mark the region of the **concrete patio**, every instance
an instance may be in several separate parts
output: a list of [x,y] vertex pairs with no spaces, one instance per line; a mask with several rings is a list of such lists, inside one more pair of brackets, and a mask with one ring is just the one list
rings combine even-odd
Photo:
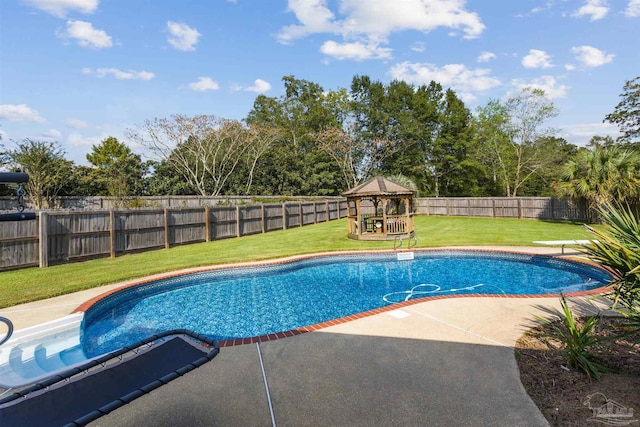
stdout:
[[[179,425],[216,426],[317,426],[422,425],[445,426],[544,426],[548,424],[520,383],[513,347],[516,340],[533,323],[534,315],[547,316],[560,307],[558,298],[517,298],[476,297],[432,300],[280,340],[221,348],[220,354],[211,362],[92,423],[97,426],[174,426]],[[0,310],[0,315],[11,318],[21,328],[68,314],[81,303],[118,285],[113,285],[76,294]],[[590,313],[606,308],[606,302],[580,296],[570,300],[579,312]],[[519,252],[556,253],[558,248],[510,248]]]

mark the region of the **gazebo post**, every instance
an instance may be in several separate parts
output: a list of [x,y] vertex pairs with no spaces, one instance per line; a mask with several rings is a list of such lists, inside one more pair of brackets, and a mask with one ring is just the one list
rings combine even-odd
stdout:
[[403,200],[403,202],[405,206],[405,232],[410,233],[410,213],[411,215],[410,208],[410,199],[405,197]]
[[387,224],[386,215],[388,199],[383,196],[381,197],[382,205],[382,233],[386,238],[387,232]]
[[360,199],[356,197],[356,219],[355,217],[356,223],[356,227],[358,238],[362,235],[361,213]]

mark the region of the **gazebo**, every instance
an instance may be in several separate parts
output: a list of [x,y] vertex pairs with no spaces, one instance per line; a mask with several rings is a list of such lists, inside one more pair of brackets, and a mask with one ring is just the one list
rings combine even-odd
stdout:
[[347,199],[348,215],[348,237],[357,240],[394,240],[398,238],[407,238],[413,235],[414,230],[413,211],[413,198],[416,192],[389,180],[381,176],[377,176],[343,193]]

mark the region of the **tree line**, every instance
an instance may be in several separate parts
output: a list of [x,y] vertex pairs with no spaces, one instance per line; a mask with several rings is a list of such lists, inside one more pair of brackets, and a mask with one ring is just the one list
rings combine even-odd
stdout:
[[[27,139],[16,143],[13,150],[0,150],[0,161],[13,169],[26,171],[31,177],[27,190],[36,208],[44,208],[59,195],[106,195],[124,199],[144,195],[315,195],[336,195],[375,175],[405,176],[423,196],[538,196],[561,195],[586,198],[594,203],[612,200],[637,200],[640,195],[640,157],[637,139],[640,134],[640,76],[624,85],[621,102],[603,119],[620,127],[623,135],[615,141],[610,137],[594,137],[587,147],[578,147],[557,136],[558,132],[546,125],[559,112],[541,89],[526,88],[505,100],[492,100],[472,112],[452,89],[446,89],[436,82],[418,86],[395,80],[388,83],[373,80],[364,74],[352,78],[351,87],[327,91],[317,83],[288,76],[283,77],[284,94],[278,97],[258,96],[246,118],[240,121],[208,115],[178,115],[147,120],[137,128],[127,130],[124,142],[110,136],[95,146],[86,157],[90,166],[77,165],[67,159],[59,143]],[[126,143],[141,144],[152,160],[144,161]]]

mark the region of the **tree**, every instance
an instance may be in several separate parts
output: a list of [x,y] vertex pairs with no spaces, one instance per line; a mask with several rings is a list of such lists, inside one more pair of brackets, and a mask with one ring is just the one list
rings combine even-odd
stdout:
[[478,116],[478,124],[480,143],[488,150],[487,156],[492,166],[498,170],[503,186],[503,193],[507,196],[516,197],[521,188],[529,179],[549,165],[552,160],[545,153],[545,138],[551,133],[550,129],[543,128],[544,123],[558,114],[554,105],[546,98],[543,89],[524,88],[519,94],[509,99],[504,103],[497,101],[490,101],[486,107],[480,109]]
[[640,197],[640,155],[636,152],[624,148],[619,145],[607,146],[597,146],[592,149],[582,149],[577,155],[575,159],[566,163],[564,177],[554,185],[557,192],[560,196],[579,198],[583,197],[587,199],[590,209],[595,209],[599,206],[612,202],[626,202],[636,200]]
[[64,158],[64,152],[57,143],[26,139],[21,143],[17,143],[17,149],[10,151],[9,156],[14,165],[29,175],[29,180],[25,187],[28,195],[37,210],[45,207],[45,203],[49,206],[53,205],[54,200],[71,176],[73,163]]
[[489,179],[492,181],[494,188],[499,188],[502,195],[510,195],[510,184],[511,180],[509,172],[511,169],[511,145],[509,141],[508,128],[509,118],[506,106],[499,101],[495,100],[491,100],[484,106],[478,108],[475,121],[475,132],[476,138],[475,149],[475,153],[480,162],[486,166],[489,172]]
[[259,171],[261,187],[268,185],[270,193],[285,195],[338,194],[343,188],[340,171],[328,153],[320,149],[316,135],[332,128],[341,128],[348,104],[347,91],[327,92],[319,85],[310,81],[297,79],[292,76],[284,76],[283,80],[285,88],[285,94],[277,99],[261,95],[257,97],[247,119],[250,125],[258,124],[275,128],[279,137],[275,140],[268,151],[264,153],[261,163],[264,170]]
[[250,194],[250,190],[253,182],[255,170],[258,162],[269,150],[272,146],[280,137],[278,129],[272,126],[263,126],[257,123],[252,123],[249,127],[248,131],[251,142],[248,147],[246,155],[247,164],[248,168],[246,189],[245,190],[245,194]]
[[562,138],[547,136],[539,139],[536,144],[544,160],[545,167],[541,168],[522,185],[521,189],[522,195],[533,196],[554,196],[555,192],[553,188],[553,183],[561,179],[564,174],[564,165],[578,154],[579,148]]
[[245,155],[252,142],[247,128],[237,121],[219,118],[211,115],[199,115],[191,117],[180,115],[175,115],[168,118],[147,120],[142,131],[127,131],[129,137],[145,146],[155,155],[169,164],[201,195],[217,196],[222,192],[227,181]]
[[108,137],[102,141],[99,145],[93,145],[90,153],[86,155],[87,160],[94,166],[91,174],[102,194],[105,194],[122,199],[127,196],[132,195],[142,195],[144,188],[144,176],[146,168],[139,155],[134,154],[130,148],[125,144],[120,142],[114,137]]
[[72,173],[60,192],[61,195],[78,196],[94,196],[106,194],[103,182],[96,180],[96,176],[95,168],[91,166],[78,165],[74,165],[72,169]]
[[[4,166],[9,161],[9,157],[8,153],[4,150],[4,146],[0,143],[0,167]],[[6,186],[1,184],[0,185],[0,196],[10,195],[10,192]],[[0,140],[2,139],[2,135],[0,132]]]
[[[394,153],[398,146],[398,133],[394,131],[390,110],[392,110],[388,93],[389,89],[380,81],[371,81],[370,76],[355,76],[352,80],[351,89],[352,109],[354,116],[354,132],[359,144],[362,148],[362,154],[357,169],[359,179],[366,179],[383,171],[384,167],[383,162]],[[406,83],[402,82],[405,86],[409,87]]]
[[[0,146],[0,166],[2,166],[7,163],[8,163],[10,159],[9,157],[9,153],[5,151],[4,147],[1,143]],[[0,141],[1,139],[1,133],[0,135]]]
[[598,146],[611,146],[616,144],[616,143],[612,137],[608,135],[606,136],[594,135],[589,141],[587,145],[587,147],[592,148],[594,148]]
[[417,89],[403,81],[393,81],[387,85],[377,81],[372,81],[367,75],[353,77],[351,87],[352,110],[354,125],[354,134],[361,152],[357,168],[359,179],[365,179],[380,173],[403,174],[417,180],[424,177],[425,158],[433,132],[432,125],[435,111],[433,91],[441,89],[438,84],[432,84],[429,88],[422,86]]
[[359,181],[357,166],[363,150],[362,140],[354,137],[351,131],[338,127],[325,130],[316,134],[315,137],[318,142],[318,147],[332,157],[341,170],[346,187],[351,188],[357,185]]
[[606,115],[604,121],[618,125],[623,133],[620,139],[623,141],[629,142],[636,138],[640,137],[640,76],[626,82],[623,88],[623,93],[620,95],[622,99],[615,107],[613,113]]
[[470,195],[474,193],[473,188],[477,187],[476,178],[479,174],[476,161],[469,156],[472,137],[471,114],[462,101],[458,98],[453,90],[447,89],[443,101],[443,108],[439,115],[439,123],[429,156],[429,163],[434,196],[438,197],[441,193],[445,195]]

